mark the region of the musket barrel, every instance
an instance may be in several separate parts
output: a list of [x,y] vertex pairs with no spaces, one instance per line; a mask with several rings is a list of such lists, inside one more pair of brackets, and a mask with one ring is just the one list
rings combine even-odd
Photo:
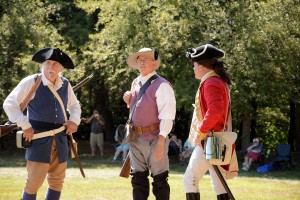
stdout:
[[90,75],[83,80],[73,87],[74,92],[75,91],[84,85],[88,82],[93,78],[94,74],[92,74]]

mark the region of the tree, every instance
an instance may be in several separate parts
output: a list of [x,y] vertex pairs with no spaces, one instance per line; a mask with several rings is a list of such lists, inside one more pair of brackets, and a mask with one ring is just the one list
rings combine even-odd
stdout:
[[[175,129],[183,139],[187,137],[195,95],[199,82],[194,77],[191,63],[185,56],[186,49],[207,43],[211,43],[226,51],[225,61],[234,81],[231,87],[234,129],[239,133],[238,142],[240,150],[246,148],[252,138],[258,136],[267,146],[272,147],[277,143],[288,141],[292,144],[300,144],[299,68],[299,6],[296,0],[245,0],[241,1],[221,0],[194,1],[190,0],[152,0],[125,0],[97,1],[93,0],[79,1],[68,1],[52,0],[28,2],[24,0],[18,1],[0,1],[1,39],[0,49],[1,81],[1,102],[21,78],[29,74],[38,72],[38,65],[30,61],[34,52],[44,47],[55,46],[65,50],[75,62],[75,70],[64,72],[73,84],[92,73],[96,76],[89,84],[78,91],[77,95],[82,103],[83,116],[90,115],[92,108],[98,108],[106,120],[107,139],[112,139],[115,127],[119,124],[127,122],[128,110],[122,99],[123,93],[130,88],[131,81],[139,74],[127,66],[126,61],[127,56],[143,47],[152,47],[159,51],[162,61],[159,73],[170,81],[174,89],[177,102],[177,114],[175,122]],[[1,119],[5,118],[2,108],[0,110]]]

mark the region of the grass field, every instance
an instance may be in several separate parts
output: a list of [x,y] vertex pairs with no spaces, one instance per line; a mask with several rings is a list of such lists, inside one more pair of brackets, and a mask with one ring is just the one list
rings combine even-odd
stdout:
[[[63,200],[132,200],[130,179],[122,178],[118,177],[119,172],[122,165],[121,161],[113,163],[111,161],[112,156],[92,158],[86,154],[81,154],[80,158],[82,162],[86,176],[86,178],[82,178],[79,170],[76,166],[74,160],[70,161],[61,198]],[[248,172],[240,171],[239,176],[233,180],[229,180],[228,184],[236,200],[255,200],[259,199],[266,200],[281,200],[285,199],[292,200],[300,200],[300,168],[298,166],[292,170],[284,170],[271,172],[264,174],[258,173],[253,169]],[[21,199],[21,194],[24,186],[26,174],[24,155],[24,150],[19,150],[12,153],[0,150],[0,200],[12,200]],[[186,166],[181,165],[176,161],[172,161],[170,167],[169,183],[171,188],[171,200],[178,200],[185,199],[185,194],[183,186],[183,175]],[[199,184],[201,192],[201,199],[217,199],[212,189],[209,175],[205,175]],[[43,200],[47,188],[47,181],[38,192],[38,200]],[[154,196],[150,194],[149,200],[155,200]]]

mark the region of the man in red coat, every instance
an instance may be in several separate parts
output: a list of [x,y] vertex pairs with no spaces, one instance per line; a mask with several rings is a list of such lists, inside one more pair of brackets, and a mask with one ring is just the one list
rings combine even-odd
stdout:
[[229,94],[228,85],[231,83],[230,78],[222,61],[218,60],[224,56],[224,52],[210,44],[208,44],[188,50],[187,55],[193,63],[195,76],[196,78],[201,80],[201,82],[195,98],[195,115],[193,118],[194,123],[191,127],[196,134],[192,142],[196,146],[190,159],[189,164],[184,175],[184,183],[186,194],[186,200],[200,200],[200,192],[198,184],[199,180],[203,177],[205,173],[209,170],[211,176],[213,187],[217,196],[217,199],[229,199],[225,189],[224,188],[212,166],[205,157],[205,153],[201,143],[207,136],[208,133],[212,131],[218,132],[223,130],[227,126],[224,126],[227,116],[230,111],[229,104]]

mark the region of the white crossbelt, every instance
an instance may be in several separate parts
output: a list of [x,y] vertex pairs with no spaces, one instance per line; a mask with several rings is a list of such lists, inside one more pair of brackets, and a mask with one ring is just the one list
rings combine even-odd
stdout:
[[34,134],[33,138],[31,139],[33,140],[46,137],[50,136],[54,136],[56,134],[61,132],[65,130],[65,126],[62,126],[59,128],[48,131],[43,132]]

